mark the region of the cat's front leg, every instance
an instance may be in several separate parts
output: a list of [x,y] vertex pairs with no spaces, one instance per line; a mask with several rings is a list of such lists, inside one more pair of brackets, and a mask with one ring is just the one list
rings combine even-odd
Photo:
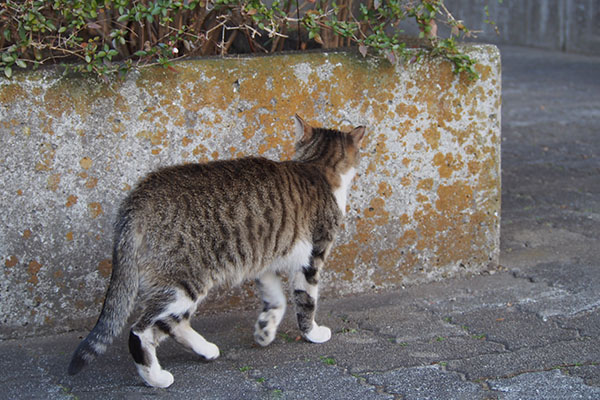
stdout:
[[281,284],[281,279],[273,272],[267,271],[256,280],[256,282],[263,304],[263,309],[259,316],[255,325],[255,334],[254,332],[255,341],[262,346],[267,346],[274,340],[276,332],[285,312],[286,304],[286,299]]
[[314,343],[322,343],[328,341],[331,337],[331,330],[325,326],[319,326],[314,319],[316,311],[318,296],[318,286],[319,272],[320,268],[323,264],[324,253],[313,253],[309,266],[302,267],[300,271],[297,271],[294,277],[294,301],[295,301],[298,325],[303,337],[308,341]]

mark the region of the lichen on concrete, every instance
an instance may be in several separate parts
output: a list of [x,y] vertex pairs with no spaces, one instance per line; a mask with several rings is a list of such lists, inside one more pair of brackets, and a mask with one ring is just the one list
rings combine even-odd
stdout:
[[[494,46],[472,46],[466,50],[479,61],[480,80],[474,81],[453,74],[450,63],[436,60],[406,66],[365,60],[349,53],[292,54],[263,57],[196,60],[176,63],[175,70],[148,68],[107,84],[89,78],[65,77],[52,70],[37,71],[0,83],[0,129],[4,145],[0,151],[0,169],[2,176],[1,253],[4,278],[1,282],[0,337],[60,331],[88,326],[98,314],[110,274],[112,226],[117,206],[142,175],[162,165],[255,155],[288,160],[293,154],[292,116],[297,113],[313,124],[343,129],[362,124],[368,127],[360,171],[351,191],[346,222],[324,273],[324,295],[337,295],[383,289],[485,269],[498,259],[500,204],[500,58]],[[243,287],[227,297],[226,304],[237,305],[252,293],[251,287]]]

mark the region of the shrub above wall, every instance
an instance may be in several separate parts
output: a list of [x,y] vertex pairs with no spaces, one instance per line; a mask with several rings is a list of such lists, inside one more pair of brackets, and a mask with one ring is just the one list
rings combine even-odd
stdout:
[[[156,64],[171,67],[174,60],[194,56],[220,55],[246,53],[270,53],[283,50],[303,50],[309,48],[335,48],[353,46],[363,55],[382,56],[393,62],[400,60],[413,62],[428,53],[451,60],[456,72],[465,71],[475,78],[474,59],[457,47],[456,41],[471,34],[463,22],[452,15],[442,0],[367,0],[276,0],[265,4],[260,0],[88,0],[19,1],[9,0],[0,5],[0,20],[2,24],[0,35],[0,71],[9,78],[18,70],[51,63],[63,64],[66,68],[103,76],[117,72],[123,73],[135,67]],[[421,43],[408,45],[398,28],[398,24],[409,19],[418,29]],[[438,24],[448,27],[446,37],[438,35]],[[415,46],[422,49],[419,53],[408,51]]]

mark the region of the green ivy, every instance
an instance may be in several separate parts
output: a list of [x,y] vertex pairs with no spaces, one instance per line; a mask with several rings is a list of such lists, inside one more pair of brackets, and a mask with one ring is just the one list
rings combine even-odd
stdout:
[[[222,55],[240,52],[273,52],[285,49],[303,49],[309,47],[329,48],[355,46],[363,56],[385,57],[392,62],[419,60],[425,54],[442,57],[452,62],[456,73],[465,73],[472,78],[477,77],[474,60],[460,50],[456,40],[470,35],[469,30],[447,10],[443,0],[277,0],[267,3],[262,0],[56,0],[50,1],[28,0],[0,2],[0,70],[8,79],[19,69],[36,68],[43,64],[62,64],[66,71],[91,73],[104,78],[115,73],[124,74],[133,68],[149,65],[161,65],[171,69],[173,60],[197,55]],[[423,44],[414,53],[400,35],[398,24],[407,19],[416,22]],[[450,36],[442,38],[437,33],[438,23],[450,26]]]

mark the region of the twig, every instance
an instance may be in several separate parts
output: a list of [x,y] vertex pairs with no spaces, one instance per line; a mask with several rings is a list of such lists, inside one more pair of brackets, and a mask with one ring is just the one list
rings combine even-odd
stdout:
[[224,45],[222,49],[222,55],[227,54],[229,49],[233,43],[238,34],[239,30],[234,30],[231,35],[227,42]]

